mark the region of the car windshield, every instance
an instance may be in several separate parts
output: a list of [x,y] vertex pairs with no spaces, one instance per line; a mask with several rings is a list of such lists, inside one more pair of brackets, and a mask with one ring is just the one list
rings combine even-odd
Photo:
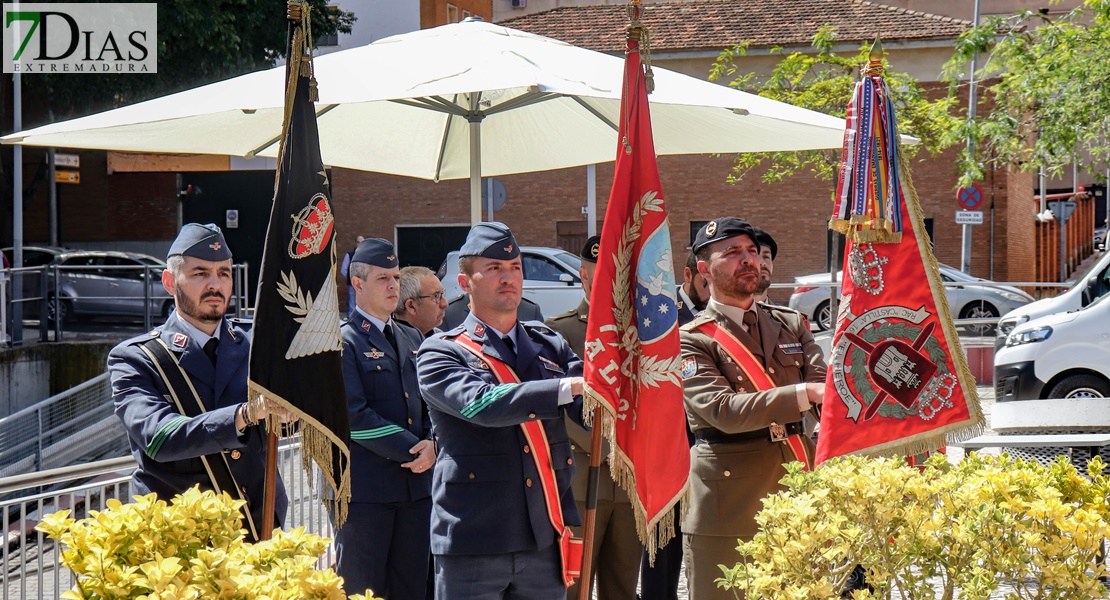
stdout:
[[570,267],[573,271],[577,272],[581,266],[581,259],[577,256],[568,252],[560,252],[554,256],[558,261]]
[[1104,261],[1100,259],[1092,262],[1082,273],[1070,280],[1074,282],[1084,280],[1097,268],[1110,268]]

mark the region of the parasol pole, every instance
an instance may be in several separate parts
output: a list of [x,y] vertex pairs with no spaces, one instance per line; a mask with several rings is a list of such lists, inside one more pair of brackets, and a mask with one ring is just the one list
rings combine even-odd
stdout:
[[481,165],[481,122],[484,117],[481,113],[479,104],[481,92],[472,92],[469,96],[469,111],[467,118],[469,125],[470,159],[470,218],[472,227],[481,221],[481,202],[482,198],[481,189],[482,170]]

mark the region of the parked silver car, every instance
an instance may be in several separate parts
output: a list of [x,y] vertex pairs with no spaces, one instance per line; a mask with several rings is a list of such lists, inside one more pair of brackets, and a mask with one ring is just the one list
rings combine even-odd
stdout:
[[[524,277],[523,296],[539,305],[544,317],[554,316],[578,306],[584,296],[578,272],[582,262],[579,257],[560,248],[521,246],[521,252],[523,273]],[[453,300],[463,293],[458,283],[458,252],[454,251],[449,254],[437,273],[442,282],[448,301]]]
[[[48,317],[52,322],[57,315],[64,321],[74,317],[83,318],[97,316],[127,316],[142,317],[144,313],[144,297],[150,298],[150,311],[155,316],[166,317],[173,308],[173,300],[161,284],[161,275],[166,266],[164,262],[152,256],[136,253],[79,250],[67,248],[31,246],[23,249],[23,263],[25,267],[58,267],[59,279],[57,286],[60,295],[59,302],[52,302],[56,287],[52,276],[48,270],[46,278],[46,292],[48,299]],[[22,288],[24,298],[42,297],[42,275],[36,274],[24,277]],[[30,317],[38,314],[39,302],[27,302],[24,313]],[[12,248],[4,248],[3,252],[11,262]],[[149,285],[149,296],[144,289]]]
[[[945,286],[949,306],[957,319],[982,319],[995,318],[1034,300],[1030,295],[1014,287],[979,284],[994,283],[987,280],[973,277],[946,265],[940,265],[940,273]],[[829,283],[830,279],[828,272],[795,277],[796,288],[789,301],[789,307],[804,313],[821,331],[830,328],[831,324]],[[992,332],[996,325],[983,323],[964,326],[972,333],[982,335]],[[839,295],[839,284],[835,291]],[[838,283],[841,274],[837,273]]]

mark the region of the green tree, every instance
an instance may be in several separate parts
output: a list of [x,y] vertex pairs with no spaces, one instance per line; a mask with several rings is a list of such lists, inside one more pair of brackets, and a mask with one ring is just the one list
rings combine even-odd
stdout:
[[[158,4],[158,72],[154,74],[24,74],[22,79],[26,95],[45,104],[52,115],[42,115],[42,119],[60,120],[97,112],[176,92],[271,66],[285,52],[287,31],[286,2],[274,0],[216,0],[201,2],[194,0],[160,0]],[[328,0],[307,0],[312,8],[312,32],[315,37],[350,32],[355,16],[350,12],[328,8]]]
[[[826,24],[819,29],[811,43],[817,53],[797,52],[785,54],[770,75],[764,76],[742,70],[739,59],[746,55],[748,43],[742,43],[721,53],[710,71],[710,80],[728,80],[729,86],[748,92],[839,117],[844,116],[861,68],[867,61],[870,44],[865,44],[854,56],[841,56],[831,51],[836,39],[835,28]],[[945,96],[931,101],[922,87],[908,74],[892,70],[884,59],[886,80],[894,93],[895,108],[900,133],[920,138],[920,144],[904,146],[910,157],[923,149],[935,154],[953,143],[952,133],[958,124],[951,111],[954,100]],[[763,165],[767,168],[761,178],[767,182],[779,181],[785,177],[803,170],[810,170],[823,179],[834,179],[839,168],[840,150],[812,150],[806,151],[739,154],[729,181],[737,180],[754,167]],[[771,52],[783,54],[783,48],[773,48]]]
[[975,79],[988,82],[979,100],[990,109],[962,122],[958,135],[972,139],[981,150],[973,155],[965,150],[961,156],[961,170],[965,172],[965,181],[981,179],[986,162],[1028,170],[1043,166],[1053,176],[1084,153],[1097,163],[1110,159],[1110,146],[1106,145],[1110,129],[1110,80],[1106,66],[1110,63],[1110,0],[1086,0],[1085,4],[1054,19],[1037,10],[987,18],[980,26],[964,33],[956,43],[956,53],[945,66],[944,75],[950,82],[953,97],[966,82],[971,57],[980,54]]

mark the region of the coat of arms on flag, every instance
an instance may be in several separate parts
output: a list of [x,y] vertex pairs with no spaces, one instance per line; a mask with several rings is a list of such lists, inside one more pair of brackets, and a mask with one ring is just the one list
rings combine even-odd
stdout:
[[882,77],[881,50],[877,42],[848,108],[842,163],[831,227],[847,235],[840,307],[830,356],[816,461],[847,454],[916,454],[940,449],[949,441],[973,437],[983,428],[983,418],[975,387],[953,321],[936,262],[924,231],[920,205],[906,164],[902,161],[891,93]]

